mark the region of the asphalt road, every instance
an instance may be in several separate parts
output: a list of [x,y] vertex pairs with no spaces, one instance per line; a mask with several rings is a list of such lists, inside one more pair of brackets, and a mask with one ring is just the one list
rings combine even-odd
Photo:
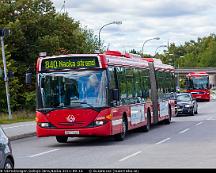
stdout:
[[12,146],[16,164],[15,168],[216,168],[216,102],[199,102],[198,114],[194,116],[189,116],[173,117],[171,125],[159,125],[155,126],[147,133],[135,131],[129,133],[124,141],[120,142],[116,142],[110,138],[71,138],[68,144],[58,144],[54,137],[43,138],[31,137],[14,141],[12,141]]

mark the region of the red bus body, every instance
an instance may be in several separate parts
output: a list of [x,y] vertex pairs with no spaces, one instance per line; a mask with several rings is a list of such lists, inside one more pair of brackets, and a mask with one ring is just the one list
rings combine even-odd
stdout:
[[[116,101],[116,105],[110,106],[106,106],[97,110],[91,107],[67,108],[46,109],[38,108],[36,112],[36,120],[37,124],[36,131],[38,137],[55,136],[65,136],[69,137],[78,136],[110,136],[118,134],[122,132],[122,122],[125,117],[127,124],[127,130],[143,127],[147,126],[147,117],[150,113],[151,123],[152,125],[165,120],[169,121],[170,117],[175,114],[175,105],[173,100],[167,100],[163,108],[162,98],[161,103],[156,100],[155,99],[156,109],[151,98],[148,98],[144,101],[131,103],[129,104],[122,104],[118,101]],[[118,69],[117,68],[123,67],[129,69],[131,68],[136,69],[149,69],[149,63],[155,63],[153,62],[128,54],[123,54],[116,51],[109,51],[103,54],[93,54],[65,55],[54,57],[39,57],[37,64],[37,89],[40,94],[42,86],[46,84],[40,84],[40,79],[39,75],[43,73],[43,61],[53,59],[63,58],[84,57],[97,57],[99,63],[98,67],[92,68],[93,70],[98,69],[102,69],[106,70],[110,67]],[[174,69],[170,66],[162,64],[158,64],[154,64],[155,71],[161,71],[174,74]],[[71,62],[60,62],[65,66],[69,66]],[[44,75],[50,75],[54,70],[52,69],[51,71],[44,73]],[[85,71],[86,67],[74,69]],[[42,96],[38,95],[37,102]],[[49,79],[51,81],[58,75]],[[92,64],[89,60],[86,64]],[[45,66],[49,68],[49,62]],[[59,74],[63,71],[58,69]],[[68,68],[66,72],[71,71]]]
[[191,93],[193,97],[194,98],[198,100],[205,101],[210,101],[210,97],[209,80],[209,75],[205,72],[190,72],[186,77],[187,82],[186,91]]

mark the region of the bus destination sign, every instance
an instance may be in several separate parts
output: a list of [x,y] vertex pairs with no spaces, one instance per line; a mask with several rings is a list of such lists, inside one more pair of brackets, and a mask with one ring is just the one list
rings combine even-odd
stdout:
[[98,57],[61,57],[59,58],[54,58],[46,59],[42,60],[41,69],[41,71],[58,70],[68,69],[83,68],[90,68],[99,67]]

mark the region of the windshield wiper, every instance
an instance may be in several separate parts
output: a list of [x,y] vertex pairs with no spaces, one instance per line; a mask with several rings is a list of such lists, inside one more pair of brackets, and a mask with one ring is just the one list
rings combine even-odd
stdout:
[[71,103],[75,103],[76,105],[76,103],[81,104],[85,104],[92,108],[94,108],[94,106],[86,102],[82,101],[74,101]]
[[80,104],[84,104],[88,106],[92,109],[98,112],[102,109],[100,108],[94,107],[94,106],[86,102],[82,101],[74,101],[71,103]]
[[35,110],[43,113],[47,113],[57,109],[58,108],[40,108]]

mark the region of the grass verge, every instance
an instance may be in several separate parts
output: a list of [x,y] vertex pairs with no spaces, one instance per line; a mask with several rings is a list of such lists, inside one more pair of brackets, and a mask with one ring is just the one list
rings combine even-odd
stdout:
[[8,114],[6,113],[0,113],[0,124],[8,124],[20,122],[33,121],[35,120],[35,112],[22,111],[18,111],[16,112],[12,112],[12,119],[9,119]]

